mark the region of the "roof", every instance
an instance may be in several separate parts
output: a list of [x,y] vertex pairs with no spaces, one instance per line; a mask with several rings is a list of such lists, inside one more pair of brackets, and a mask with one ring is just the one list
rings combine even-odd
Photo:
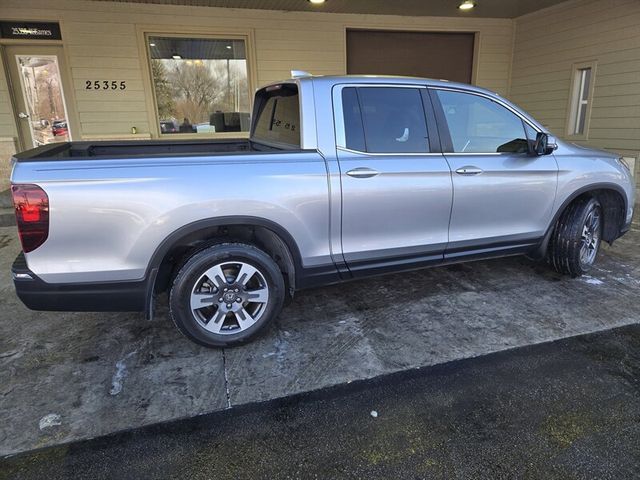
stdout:
[[394,15],[411,16],[442,16],[464,18],[514,18],[562,3],[566,0],[479,0],[476,7],[469,11],[461,11],[457,8],[462,0],[401,0],[397,1],[381,0],[329,0],[320,5],[314,5],[305,0],[95,0],[110,2],[158,4],[270,10],[281,11],[300,11],[324,13]]
[[[378,75],[333,75],[319,76],[310,75],[295,77],[286,81],[304,81],[313,80],[314,83],[321,82],[327,82],[335,84],[340,83],[349,83],[388,84],[425,85],[435,87],[446,87],[463,89],[501,98],[497,93],[487,89],[473,85],[441,79],[437,79],[408,76]],[[283,82],[275,82],[276,84]]]
[[445,80],[432,79],[419,77],[399,76],[359,75],[346,75],[314,76],[309,74],[305,76],[300,76],[264,86],[260,89],[284,83],[299,83],[312,82],[315,84],[320,83],[327,87],[339,84],[382,84],[413,85],[435,87],[452,88],[464,90],[481,94],[493,98],[509,107],[517,112],[540,130],[546,132],[548,131],[543,125],[521,108],[493,91],[473,85]]

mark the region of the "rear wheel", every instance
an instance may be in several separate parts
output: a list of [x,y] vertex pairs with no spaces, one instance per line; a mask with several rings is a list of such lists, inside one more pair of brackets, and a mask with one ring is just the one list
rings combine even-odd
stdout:
[[549,261],[558,272],[576,277],[587,273],[595,263],[602,238],[602,209],[600,203],[594,198],[585,197],[574,201],[561,216],[556,225],[553,233],[549,250]]
[[229,243],[212,246],[193,255],[180,269],[173,282],[169,300],[171,317],[180,331],[193,341],[209,347],[230,346],[243,343],[253,338],[280,313],[283,304],[285,287],[283,277],[276,263],[264,252],[250,245],[235,243]]

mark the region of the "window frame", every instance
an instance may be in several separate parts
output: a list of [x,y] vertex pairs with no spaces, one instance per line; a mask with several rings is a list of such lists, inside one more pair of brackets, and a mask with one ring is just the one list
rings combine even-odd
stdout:
[[[440,141],[436,124],[435,117],[428,93],[428,86],[423,84],[409,84],[405,83],[401,84],[387,83],[350,83],[334,85],[332,93],[334,114],[334,131],[337,151],[341,151],[370,156],[385,156],[389,157],[400,156],[418,156],[441,155]],[[421,96],[423,110],[424,112],[428,137],[425,146],[429,148],[424,152],[370,152],[351,149],[346,147],[346,134],[344,120],[344,115],[342,93],[345,88],[408,88],[418,90]]]
[[[593,102],[597,62],[595,61],[584,62],[573,64],[572,67],[570,80],[566,130],[566,135],[568,139],[577,140],[587,140],[589,136],[590,120]],[[582,100],[584,89],[584,81],[581,72],[590,69],[590,78],[586,101]],[[583,133],[576,132],[576,128],[581,110],[581,108],[585,108],[585,119]]]
[[[529,155],[532,153],[531,142],[527,135],[525,124],[530,126],[533,130],[540,134],[543,131],[536,125],[520,112],[500,99],[485,93],[461,88],[433,86],[428,88],[432,103],[434,107],[440,137],[442,145],[442,153],[446,155],[502,156],[525,155]],[[454,152],[453,143],[451,139],[449,128],[440,100],[437,94],[438,90],[472,95],[484,98],[497,104],[511,112],[523,122],[523,131],[526,137],[529,141],[530,149],[530,153],[496,152]]]
[[151,64],[152,58],[149,46],[150,37],[209,39],[214,40],[242,40],[245,44],[247,71],[247,79],[249,102],[249,109],[250,117],[253,109],[255,87],[257,83],[253,35],[251,31],[230,31],[226,29],[220,29],[218,33],[212,34],[200,28],[178,27],[169,31],[166,26],[146,26],[142,25],[137,27],[138,39],[139,43],[138,48],[141,54],[141,58],[145,58],[144,67],[144,79],[142,83],[146,83],[145,94],[149,126],[149,132],[153,138],[164,140],[169,139],[181,140],[202,139],[249,138],[250,131],[242,132],[188,133],[180,133],[162,134],[160,127],[160,118],[158,112],[157,99]]

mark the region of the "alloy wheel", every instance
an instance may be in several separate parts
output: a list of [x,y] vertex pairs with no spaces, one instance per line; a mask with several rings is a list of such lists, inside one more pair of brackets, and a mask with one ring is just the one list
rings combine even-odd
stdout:
[[596,207],[591,210],[586,217],[581,236],[580,256],[580,260],[583,265],[591,265],[594,263],[598,250],[601,234],[601,217],[600,208]]
[[269,299],[269,288],[264,276],[256,267],[244,262],[235,262],[231,261],[217,264],[205,271],[195,283],[191,291],[190,304],[193,316],[204,329],[212,333],[225,335],[236,334],[249,328],[256,323],[265,312]]

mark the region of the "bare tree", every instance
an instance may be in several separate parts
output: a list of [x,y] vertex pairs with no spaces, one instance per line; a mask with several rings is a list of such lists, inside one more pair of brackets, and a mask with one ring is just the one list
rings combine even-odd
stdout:
[[233,111],[247,111],[249,102],[246,69],[245,61],[221,60],[162,60],[166,73],[167,82],[172,88],[172,97],[175,105],[172,109],[173,114],[180,120],[187,117],[192,123],[209,122],[211,113],[218,111],[228,112]]
[[218,101],[223,93],[218,86],[220,82],[202,62],[177,61],[168,74],[168,78],[172,85],[175,93],[176,113],[180,118],[188,118],[196,122],[208,121],[213,103]]
[[37,107],[39,116],[43,119],[52,120],[64,117],[64,108],[58,72],[54,64],[50,63],[45,66],[36,67],[35,87],[37,91],[38,104]]

